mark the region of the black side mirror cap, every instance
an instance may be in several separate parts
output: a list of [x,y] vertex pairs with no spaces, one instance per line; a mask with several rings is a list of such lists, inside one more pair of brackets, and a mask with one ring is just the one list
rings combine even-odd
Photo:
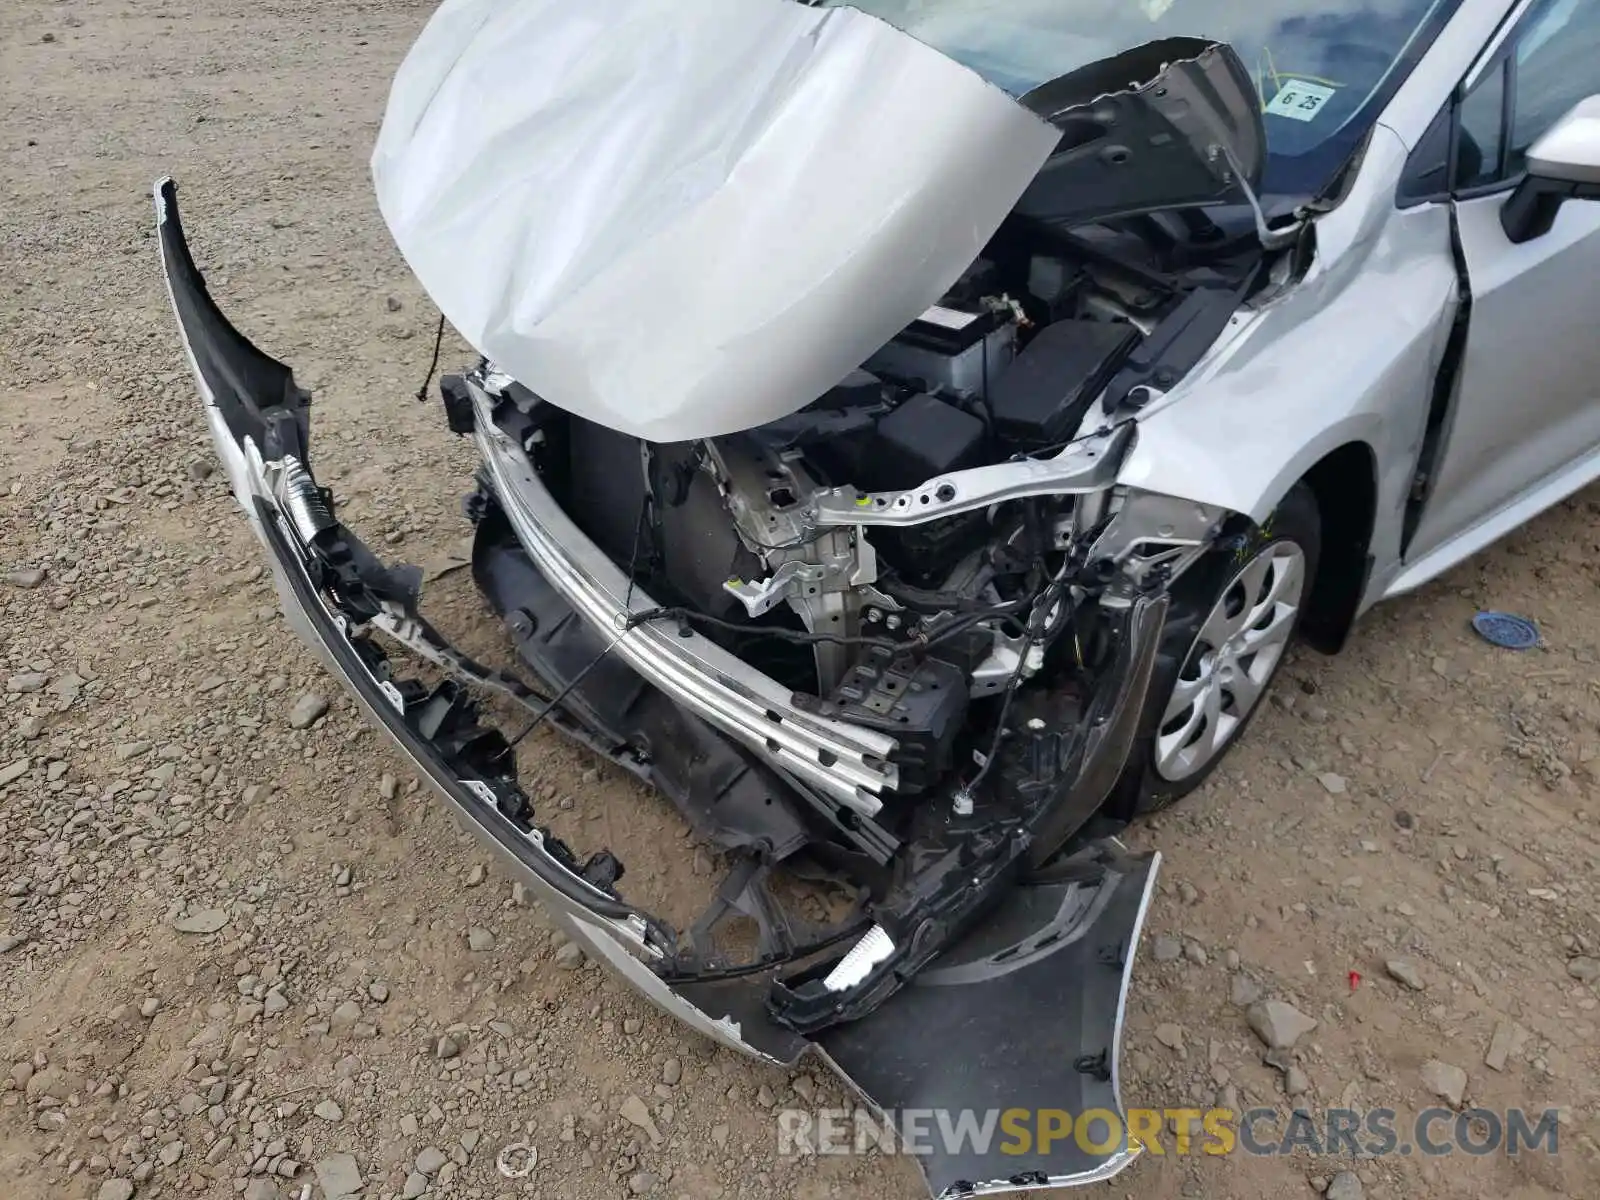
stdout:
[[1600,184],[1553,180],[1529,175],[1522,179],[1500,209],[1500,222],[1508,240],[1515,244],[1520,244],[1548,233],[1562,204],[1571,199],[1600,199]]

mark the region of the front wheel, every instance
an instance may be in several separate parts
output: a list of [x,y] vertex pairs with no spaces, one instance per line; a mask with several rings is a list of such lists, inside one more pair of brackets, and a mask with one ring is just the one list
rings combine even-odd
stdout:
[[1247,727],[1282,664],[1310,593],[1319,558],[1321,525],[1315,497],[1305,484],[1297,484],[1262,525],[1223,549],[1214,550],[1176,581],[1138,738],[1118,790],[1126,797],[1123,810],[1144,815],[1164,809],[1200,786]]

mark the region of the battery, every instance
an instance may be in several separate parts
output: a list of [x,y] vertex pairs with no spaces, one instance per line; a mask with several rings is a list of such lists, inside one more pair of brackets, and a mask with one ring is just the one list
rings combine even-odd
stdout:
[[1017,327],[1012,312],[956,306],[947,302],[929,309],[863,364],[871,372],[919,385],[927,390],[951,391],[966,395],[985,396],[990,379],[1002,372],[1014,357]]

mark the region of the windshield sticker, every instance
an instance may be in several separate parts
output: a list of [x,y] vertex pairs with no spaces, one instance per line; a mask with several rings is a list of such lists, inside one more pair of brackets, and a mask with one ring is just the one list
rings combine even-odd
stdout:
[[1265,113],[1300,121],[1311,121],[1328,100],[1335,95],[1335,89],[1320,84],[1285,77],[1281,86],[1265,109]]

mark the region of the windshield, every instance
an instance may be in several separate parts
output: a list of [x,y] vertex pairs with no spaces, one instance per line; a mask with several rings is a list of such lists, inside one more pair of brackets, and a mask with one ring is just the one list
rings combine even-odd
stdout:
[[[1317,192],[1363,138],[1382,105],[1431,42],[1455,0],[1113,0],[849,0],[847,5],[884,19],[1019,97],[1049,80],[1159,38],[1191,36],[1230,43],[1254,77],[1261,100],[1268,150],[1264,191],[1306,195]],[[821,0],[827,6],[844,6],[847,0]]]

